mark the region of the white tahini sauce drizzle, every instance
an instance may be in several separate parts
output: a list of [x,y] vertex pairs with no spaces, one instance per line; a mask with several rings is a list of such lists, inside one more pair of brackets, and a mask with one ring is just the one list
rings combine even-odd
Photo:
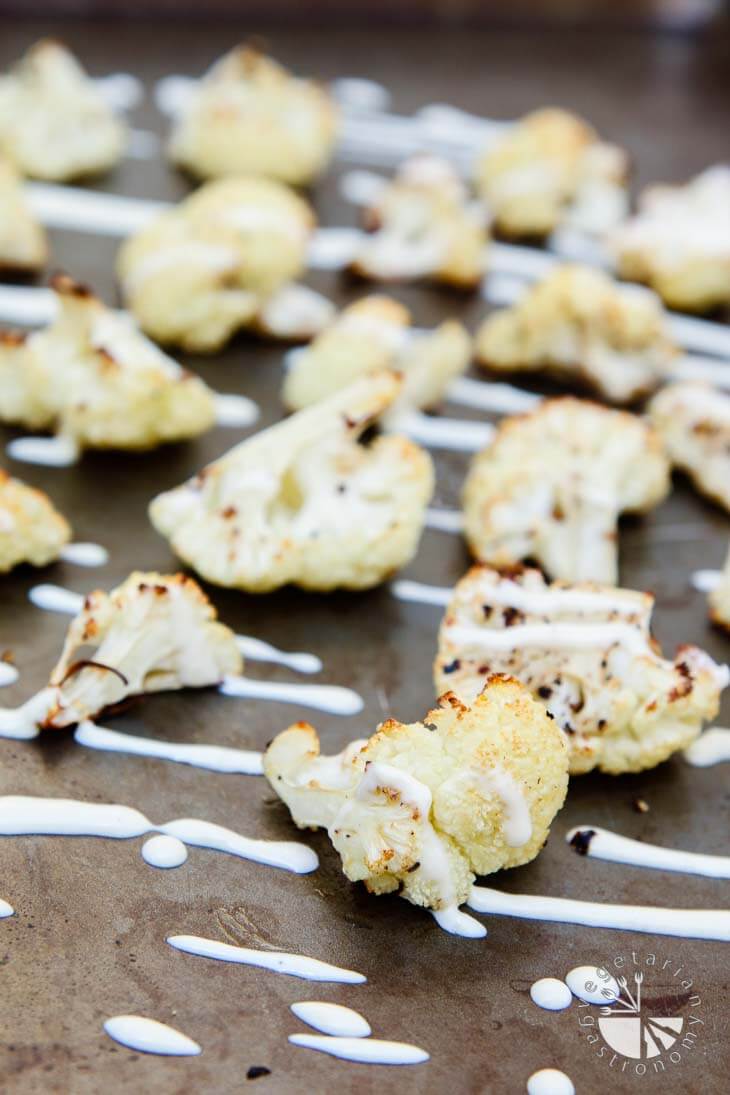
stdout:
[[1,796],[0,801],[0,836],[40,835],[108,837],[114,839],[128,839],[159,831],[176,837],[186,844],[210,849],[299,873],[309,873],[318,867],[318,857],[308,846],[296,842],[259,840],[248,838],[216,824],[192,818],[179,819],[157,826],[137,810],[126,806],[29,796]]
[[360,206],[368,206],[378,201],[383,191],[388,184],[388,179],[381,174],[361,169],[356,169],[347,172],[340,177],[339,184],[340,195],[349,203]]
[[618,982],[605,968],[591,965],[583,965],[570,970],[565,978],[565,982],[572,995],[583,1001],[591,1004],[602,1005],[612,1003],[618,999],[621,991]]
[[319,228],[310,239],[308,247],[307,264],[311,269],[330,270],[337,270],[346,266],[354,259],[360,248],[364,239],[364,233],[356,229],[348,228]]
[[18,681],[19,673],[16,667],[9,662],[0,659],[0,687],[6,687]]
[[480,595],[491,605],[507,606],[539,615],[566,612],[604,613],[609,612],[630,616],[642,612],[642,600],[634,594],[626,594],[619,590],[611,591],[606,590],[599,593],[576,589],[528,589],[516,582],[503,578],[497,584],[486,581],[480,582]]
[[502,629],[482,628],[475,626],[445,625],[445,633],[450,641],[458,645],[473,646],[485,649],[506,650],[524,647],[578,649],[616,645],[624,646],[631,654],[654,656],[645,634],[630,625],[612,621],[593,624],[575,623],[525,624]]
[[240,676],[226,676],[218,690],[225,695],[245,698],[260,699],[305,706],[341,715],[354,715],[364,709],[364,702],[359,694],[350,689],[338,686],[301,684],[255,680]]
[[730,761],[730,729],[713,727],[700,735],[683,753],[684,759],[690,764],[696,767],[708,767],[720,763]]
[[431,416],[418,411],[407,411],[388,418],[388,431],[404,433],[417,442],[427,447],[465,452],[477,452],[487,446],[494,437],[495,427],[490,423]]
[[730,857],[690,852],[659,846],[628,838],[601,828],[592,826],[580,826],[570,830],[565,836],[568,843],[579,833],[591,833],[590,839],[585,842],[585,855],[608,861],[643,867],[724,879],[730,878]]
[[330,82],[330,92],[344,111],[360,111],[367,112],[387,110],[391,97],[389,91],[381,84],[370,79],[358,77],[340,77]]
[[256,422],[260,414],[260,409],[254,401],[242,395],[216,393],[214,398],[215,414],[215,421],[218,426],[233,428],[244,428]]
[[459,377],[449,386],[445,397],[448,401],[499,414],[517,414],[531,410],[542,401],[542,397],[504,383],[482,381],[466,377]]
[[372,1032],[369,1023],[361,1014],[351,1008],[329,1002],[303,1001],[291,1004],[291,1011],[304,1023],[325,1034],[344,1037],[361,1038],[369,1037]]
[[464,520],[462,512],[457,510],[446,510],[430,508],[426,510],[425,519],[425,526],[428,528],[451,533],[461,533],[464,526]]
[[200,743],[182,743],[170,742],[123,733],[98,725],[90,721],[84,721],[75,729],[74,738],[77,744],[99,750],[156,758],[184,764],[216,772],[238,774],[263,775],[262,756],[260,752]]
[[67,545],[61,549],[60,558],[65,562],[85,567],[97,567],[105,565],[109,559],[109,554],[106,548],[99,544],[91,542],[75,542]]
[[14,908],[6,901],[0,898],[0,919],[9,917],[14,915]]
[[484,938],[487,934],[487,929],[480,921],[452,905],[446,908],[432,911],[432,915],[437,924],[448,933],[468,938]]
[[200,1046],[190,1038],[173,1028],[156,1020],[134,1015],[119,1015],[105,1021],[104,1030],[112,1039],[128,1048],[146,1053],[175,1056],[190,1056],[199,1055],[202,1051]]
[[425,1050],[410,1044],[369,1038],[333,1037],[323,1035],[295,1034],[289,1036],[289,1042],[294,1045],[319,1051],[339,1058],[356,1062],[389,1065],[406,1065],[423,1063],[429,1060],[429,1055]]
[[486,887],[474,886],[468,901],[468,906],[477,912],[550,922],[573,923],[587,926],[644,932],[652,934],[723,941],[730,941],[730,910],[685,909],[611,904],[535,895],[505,893]]
[[0,323],[17,324],[29,327],[43,326],[52,322],[58,314],[58,302],[55,294],[51,289],[11,285],[0,285]]
[[160,834],[148,839],[142,846],[141,855],[145,862],[151,866],[163,869],[169,869],[176,868],[185,863],[188,857],[188,853],[186,845],[176,837]]
[[575,1095],[575,1086],[566,1073],[554,1068],[545,1068],[537,1071],[530,1076],[527,1082],[527,1095]]
[[239,649],[245,658],[284,665],[298,672],[306,674],[315,674],[322,670],[323,664],[320,658],[313,654],[301,652],[286,652],[264,641],[254,637],[242,635],[236,635],[236,641]]
[[723,576],[721,571],[709,569],[702,569],[694,572],[691,576],[691,585],[698,591],[707,593],[713,591],[720,585]]
[[133,109],[141,103],[144,97],[144,86],[137,77],[129,73],[112,73],[105,76],[95,78],[93,82],[105,102],[115,111],[126,112]]
[[155,84],[153,95],[155,104],[160,112],[168,116],[175,116],[184,110],[190,102],[197,89],[198,81],[192,77],[178,74],[169,74],[159,79]]
[[24,704],[17,708],[0,708],[0,737],[21,740],[30,740],[35,738],[39,735],[38,723],[47,715],[54,692],[50,689],[43,689]]
[[49,611],[71,615],[76,615],[82,611],[85,599],[83,595],[76,593],[57,585],[49,583],[42,583],[31,588],[28,593],[29,600],[37,607]]
[[139,230],[170,207],[170,203],[146,200],[93,190],[40,182],[29,182],[24,185],[25,196],[32,211],[45,226],[53,228],[119,237],[125,237]]
[[563,1010],[569,1007],[572,1001],[572,994],[565,982],[553,977],[545,977],[534,982],[530,989],[530,997],[537,1006],[546,1010]]
[[303,955],[243,947],[193,935],[172,935],[167,938],[167,943],[176,949],[192,955],[262,968],[278,973],[314,981],[353,984],[363,983],[368,979],[358,972],[343,968]]
[[58,435],[53,437],[22,437],[11,440],[6,447],[6,451],[9,457],[22,462],[52,467],[67,467],[77,463],[80,453],[78,446],[72,438]]
[[391,593],[396,599],[404,601],[445,607],[451,602],[453,595],[453,589],[446,587],[436,587],[406,579],[402,579],[391,583],[390,588]]

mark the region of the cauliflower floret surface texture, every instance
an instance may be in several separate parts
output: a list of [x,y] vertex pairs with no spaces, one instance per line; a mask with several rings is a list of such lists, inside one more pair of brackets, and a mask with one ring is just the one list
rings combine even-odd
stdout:
[[19,176],[11,163],[0,154],[0,272],[27,274],[39,272],[45,265],[48,258],[48,247],[45,231],[35,218],[25,198]]
[[0,469],[0,573],[5,573],[21,563],[30,563],[36,566],[44,566],[58,558],[61,549],[70,540],[71,530],[67,521],[54,507],[45,493],[9,476],[4,470]]
[[716,502],[730,512],[730,394],[700,382],[683,382],[667,386],[656,395],[649,406],[650,418],[663,440],[673,465],[688,474],[699,491]]
[[151,523],[169,541],[175,553],[211,583],[265,593],[290,582],[312,590],[363,589],[380,583],[412,558],[416,550],[433,486],[433,470],[429,456],[410,440],[396,435],[380,436],[366,446],[357,441],[397,397],[401,383],[393,373],[383,372],[365,377],[323,401],[239,444],[187,483],[158,496],[150,505]]
[[704,651],[692,645],[680,646],[673,662],[663,657],[649,630],[654,598],[649,594],[589,583],[580,584],[548,583],[535,568],[503,573],[483,565],[471,569],[455,588],[440,629],[438,654],[434,665],[435,689],[450,688],[467,703],[472,702],[491,673],[508,673],[519,679],[548,711],[565,734],[569,750],[571,774],[579,774],[596,768],[614,775],[651,768],[688,746],[718,710],[720,693],[728,682],[728,667],[716,665]]
[[711,619],[714,623],[730,632],[730,549],[718,584],[709,594],[708,599]]
[[474,458],[463,491],[466,536],[474,557],[497,566],[509,566],[526,559],[534,559],[552,576],[569,581],[590,580],[616,584],[618,568],[617,555],[618,516],[624,512],[644,513],[663,500],[670,488],[669,465],[658,434],[639,417],[570,397],[545,401],[529,414],[502,420],[492,443]]
[[468,899],[475,876],[526,863],[536,857],[548,836],[550,824],[563,803],[567,787],[567,751],[561,731],[515,679],[494,676],[468,707],[448,692],[422,722],[404,724],[390,718],[367,742],[355,742],[336,757],[321,757],[317,732],[306,723],[296,724],[275,738],[264,756],[264,773],[300,828],[326,827],[348,880],[364,882],[368,890],[377,894],[397,891],[410,902],[436,911],[455,907]]

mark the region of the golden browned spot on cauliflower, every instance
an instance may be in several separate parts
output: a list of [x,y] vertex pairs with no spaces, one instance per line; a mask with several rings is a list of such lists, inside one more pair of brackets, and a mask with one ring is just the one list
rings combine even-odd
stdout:
[[653,391],[665,376],[676,350],[668,334],[661,302],[652,292],[633,286],[621,286],[602,271],[580,266],[558,267],[528,291],[516,305],[489,315],[475,336],[478,363],[494,371],[547,372],[567,379],[578,378],[612,402],[625,403]]
[[622,225],[611,235],[610,242],[620,276],[648,284],[660,295],[669,307],[700,312],[730,304],[730,166],[720,165],[707,169],[683,186],[656,185],[646,189],[639,198],[637,214]]
[[406,162],[365,213],[365,225],[369,233],[359,248],[352,265],[353,271],[361,276],[379,281],[418,280],[424,279],[466,289],[475,288],[484,274],[487,239],[487,216],[481,204],[470,198],[465,187],[448,162],[423,155]]
[[293,185],[306,185],[322,172],[329,161],[337,127],[337,112],[333,101],[324,88],[313,81],[295,77],[279,64],[250,46],[242,45],[232,50],[215,63],[198,84],[174,125],[169,144],[169,157],[181,167],[202,178],[249,174],[271,178]]
[[46,494],[27,485],[0,469],[0,573],[7,572],[18,564],[27,562],[37,566],[43,566],[57,558],[63,546],[70,540],[71,530],[67,521],[54,507]]
[[48,246],[45,232],[32,213],[24,195],[18,174],[11,162],[0,155],[0,271],[9,271],[13,273],[35,273],[44,267],[48,258]]
[[53,280],[60,315],[48,328],[25,337],[9,335],[0,338],[0,419],[35,429],[52,429],[81,448],[140,449],[197,436],[212,426],[215,418],[214,394],[201,379],[187,372],[138,331],[129,318],[104,306],[88,289],[63,275]]
[[264,593],[290,582],[314,590],[368,588],[381,582],[414,556],[423,525],[425,508],[433,490],[433,470],[429,456],[408,439],[397,436],[380,437],[365,447],[357,439],[398,396],[400,381],[393,373],[383,372],[366,376],[342,391],[239,444],[184,485],[160,495],[150,504],[151,521],[181,558],[211,583]]
[[362,881],[373,894],[398,891],[409,901],[438,911],[457,906],[467,900],[475,876],[526,863],[537,855],[547,839],[550,824],[563,803],[567,787],[567,750],[563,735],[523,686],[510,677],[494,676],[468,707],[448,691],[422,722],[407,724],[388,719],[367,742],[355,742],[336,757],[320,757],[316,730],[300,722],[276,737],[264,756],[264,773],[300,828],[326,827],[349,880]]
[[217,620],[216,610],[194,580],[181,574],[164,575],[154,572],[133,572],[120,586],[108,593],[99,590],[88,595],[82,610],[70,624],[60,659],[52,672],[38,721],[43,728],[58,728],[82,722],[129,697],[145,693],[218,684],[225,675],[241,673],[242,659],[233,632]]
[[463,497],[466,535],[474,557],[497,566],[508,566],[525,559],[536,559],[550,575],[567,581],[592,580],[615,584],[617,577],[617,524],[621,512],[645,512],[661,502],[670,489],[669,465],[658,434],[639,417],[570,397],[545,401],[533,412],[501,421],[492,444],[475,457],[466,480]]
[[8,157],[22,174],[40,179],[61,182],[107,171],[121,159],[127,137],[126,127],[113,113],[71,52],[63,44],[50,40],[43,40],[36,43],[6,75],[0,77],[0,151]]
[[165,212],[125,242],[118,255],[117,270],[125,300],[143,329],[159,342],[179,345],[188,351],[209,353],[218,350],[241,328],[254,328],[273,337],[309,338],[333,317],[333,307],[325,298],[303,286],[290,284],[305,268],[307,244],[315,223],[309,204],[282,184],[267,179],[237,178],[209,182],[171,210]]
[[467,369],[471,353],[471,341],[464,327],[456,320],[448,320],[432,330],[416,331],[411,326],[411,315],[403,305],[386,296],[369,296],[346,308],[309,346],[298,351],[285,378],[282,393],[284,402],[289,408],[297,410],[319,401],[351,383],[359,377],[385,369],[392,369],[403,377],[403,386],[385,421],[401,412],[432,407],[444,397],[450,383]]
[[578,774],[597,768],[613,774],[650,769],[685,747],[700,733],[703,722],[717,715],[720,693],[729,681],[727,667],[716,665],[707,654],[695,646],[680,646],[673,662],[663,658],[650,630],[654,598],[649,594],[589,583],[571,585],[547,582],[537,569],[519,569],[503,574],[487,566],[476,566],[457,584],[441,625],[434,675],[437,692],[449,686],[467,703],[474,699],[491,673],[509,673],[518,678],[545,707],[565,733],[569,748],[571,773]]
[[483,155],[477,167],[476,182],[499,232],[510,237],[543,237],[563,224],[598,235],[615,224],[625,215],[627,207],[626,183],[628,164],[626,153],[616,146],[602,142],[595,131],[582,119],[564,110],[545,108],[526,115]]
[[708,598],[711,619],[717,625],[724,628],[730,632],[730,552],[729,550],[719,584],[709,593]]
[[699,491],[730,511],[730,395],[701,382],[682,382],[667,386],[653,398],[649,408],[650,418],[661,436],[673,465],[687,473]]

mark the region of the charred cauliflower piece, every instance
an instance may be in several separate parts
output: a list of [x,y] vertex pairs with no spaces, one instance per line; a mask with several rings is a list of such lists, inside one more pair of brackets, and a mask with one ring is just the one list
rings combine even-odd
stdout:
[[661,381],[677,351],[668,334],[660,301],[653,293],[634,286],[621,286],[601,271],[579,266],[567,266],[558,268],[528,291],[516,306],[489,315],[475,336],[478,363],[491,370],[502,371],[548,372],[564,379],[578,378],[605,398],[616,403],[630,402],[654,390]]
[[36,566],[43,566],[58,558],[61,550],[71,537],[71,529],[64,517],[56,511],[46,494],[23,483],[0,469],[0,573],[4,573],[21,563],[31,563]]
[[649,284],[671,308],[701,312],[730,304],[730,166],[717,166],[708,169],[683,186],[654,186],[647,188],[639,198],[637,214],[618,227],[611,237],[610,242],[620,276]]
[[662,438],[673,465],[687,473],[699,491],[730,511],[730,395],[700,382],[683,382],[669,385],[654,397],[649,408],[650,418]]
[[366,448],[357,440],[398,395],[399,380],[385,371],[362,379],[346,389],[239,444],[184,485],[156,497],[149,508],[152,523],[184,561],[210,582],[253,592],[267,592],[289,583],[324,592],[339,587],[362,590],[380,583],[414,556],[433,487],[433,471],[429,456],[409,440],[396,436],[379,437]]
[[526,863],[538,854],[548,836],[550,824],[563,803],[567,787],[567,750],[562,733],[516,679],[494,676],[468,707],[448,691],[423,721],[407,725],[390,719],[366,742],[355,742],[337,757],[320,757],[316,730],[300,722],[273,740],[264,757],[264,773],[300,828],[324,827],[341,858],[344,874],[352,881],[363,881],[369,891],[378,894],[396,891],[413,903],[439,912],[466,902],[475,876]]
[[215,414],[213,393],[202,380],[187,372],[144,337],[124,315],[106,308],[87,288],[62,275],[52,281],[59,305],[59,318],[44,330],[27,336],[0,332],[0,419],[35,429],[53,429],[80,448],[142,449],[199,435],[213,425]]
[[721,577],[720,583],[709,593],[708,600],[711,618],[714,623],[730,632],[730,552],[729,550]]
[[471,341],[465,329],[458,321],[450,320],[429,331],[417,331],[412,328],[410,314],[404,306],[389,297],[370,296],[348,307],[307,348],[299,350],[285,378],[282,394],[288,408],[298,410],[325,398],[362,376],[389,368],[403,376],[403,385],[399,396],[385,420],[401,412],[432,407],[444,397],[451,381],[466,371],[471,355]]
[[34,217],[25,199],[19,178],[15,169],[9,161],[0,157],[0,271],[23,274],[39,272],[45,265],[48,258],[48,249],[45,231]]
[[685,747],[699,734],[704,720],[712,719],[718,711],[720,691],[728,684],[728,671],[695,646],[680,646],[673,662],[663,658],[649,628],[655,598],[648,594],[589,583],[574,585],[546,582],[539,570],[525,569],[504,574],[485,566],[476,566],[457,584],[441,625],[434,675],[437,692],[449,686],[467,703],[472,702],[491,673],[511,673],[540,701],[566,734],[572,775],[598,768],[612,774],[650,769]]
[[40,179],[61,182],[107,171],[121,159],[127,137],[126,127],[113,113],[76,59],[62,44],[44,39],[34,45],[8,74],[0,77],[0,152],[8,157],[22,174]]
[[71,621],[60,659],[51,674],[49,685],[43,692],[44,703],[38,705],[38,725],[44,728],[62,728],[94,717],[128,697],[153,692],[215,685],[226,675],[241,673],[242,660],[233,631],[218,621],[216,611],[198,585],[185,575],[134,572],[118,587],[109,593],[97,591],[88,595],[81,613]]
[[621,512],[644,513],[663,500],[670,488],[669,466],[658,435],[637,416],[569,397],[545,401],[532,413],[502,420],[492,443],[475,457],[466,480],[463,496],[466,538],[475,557],[496,566],[509,566],[532,557],[551,575],[567,581],[593,580],[615,585],[617,578],[617,523]]
[[326,299],[304,287],[289,284],[304,270],[308,239],[315,225],[310,206],[284,185],[263,179],[241,178],[209,182],[170,211],[165,212],[122,245],[116,266],[125,300],[144,331],[159,342],[178,345],[192,352],[216,352],[240,329],[253,327],[274,337],[310,337],[332,318],[333,308]]
[[480,203],[470,199],[465,187],[448,163],[431,157],[418,157],[404,163],[391,184],[385,187],[373,205],[365,210],[365,224],[368,232],[352,263],[352,270],[362,277],[384,281],[424,279],[469,290],[478,285],[484,275],[487,240],[487,216]]
[[476,183],[499,232],[513,238],[544,237],[559,226],[567,225],[589,233],[601,234],[624,218],[628,204],[626,189],[628,166],[626,153],[616,146],[602,142],[595,131],[582,119],[564,110],[547,107],[527,115],[482,156],[477,168]]
[[190,99],[175,122],[169,145],[169,157],[181,167],[202,178],[249,174],[271,178],[293,185],[306,185],[324,170],[330,158],[337,127],[337,114],[333,101],[325,90],[315,82],[295,77],[276,62],[248,46],[239,46],[220,59],[198,83]]

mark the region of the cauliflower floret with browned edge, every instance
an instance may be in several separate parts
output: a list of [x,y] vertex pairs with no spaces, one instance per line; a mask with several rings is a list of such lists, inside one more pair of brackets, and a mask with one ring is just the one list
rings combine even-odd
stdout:
[[673,465],[687,473],[698,490],[730,512],[730,394],[701,382],[682,382],[667,386],[654,397],[649,406],[649,417],[662,438]]
[[324,296],[293,282],[305,269],[308,242],[316,223],[311,208],[302,198],[281,183],[257,178],[230,178],[207,183],[175,207],[164,212],[123,243],[117,257],[117,271],[125,301],[144,331],[160,343],[178,345],[191,352],[211,353],[221,348],[238,331],[247,327],[274,338],[308,339],[332,319],[334,308]]
[[623,218],[628,207],[627,189],[628,159],[623,149],[601,141],[595,130],[579,117],[561,109],[545,108],[526,115],[482,155],[476,169],[476,184],[500,233],[513,238],[544,237],[561,225],[567,225],[589,233],[600,235]]
[[494,313],[486,318],[476,335],[477,362],[490,370],[501,372],[546,372],[564,379],[577,378],[614,403],[627,403],[653,391],[666,375],[677,350],[670,337],[659,297],[641,287],[620,285],[600,270],[577,266],[558,267],[530,289],[514,306]]
[[143,335],[126,316],[105,307],[87,288],[62,275],[52,282],[59,308],[58,318],[45,329],[28,335],[0,331],[0,420],[35,429],[53,429],[77,448],[144,449],[197,436],[215,424],[214,394],[201,379],[183,369]]
[[8,73],[0,78],[0,152],[8,157],[23,175],[56,182],[62,182],[107,171],[121,160],[127,139],[127,127],[114,114],[72,53],[60,43],[47,39],[36,43]]
[[182,574],[164,575],[154,572],[134,572],[112,592],[95,591],[86,597],[82,610],[70,623],[59,661],[51,673],[48,687],[25,707],[33,707],[40,728],[60,728],[92,719],[105,709],[139,694],[216,685],[227,675],[240,674],[243,662],[234,633],[217,619],[217,611],[194,580]]
[[387,368],[399,373],[404,380],[400,395],[383,419],[384,423],[405,411],[431,408],[444,397],[451,382],[466,370],[471,356],[471,341],[463,324],[449,319],[432,330],[413,330],[409,311],[395,300],[382,296],[369,296],[344,309],[328,327],[307,347],[296,351],[284,381],[282,395],[287,407],[297,410],[323,399],[362,376]]
[[399,395],[400,381],[393,373],[383,372],[364,377],[342,391],[239,444],[188,482],[155,498],[150,507],[151,520],[179,557],[210,582],[253,592],[268,592],[290,582],[313,590],[366,589],[383,581],[415,555],[433,485],[433,469],[429,456],[410,440],[396,435],[380,436],[367,446],[357,441]]
[[526,559],[535,559],[551,576],[569,581],[593,580],[615,585],[617,578],[617,527],[621,512],[644,513],[663,500],[670,488],[669,465],[658,434],[638,416],[569,397],[544,401],[534,412],[502,420],[492,443],[473,460],[463,491],[466,538],[476,559],[498,566],[509,566]]
[[298,723],[276,737],[264,756],[264,773],[300,828],[324,827],[341,857],[344,875],[375,893],[398,892],[410,902],[438,911],[456,907],[468,899],[475,876],[526,863],[538,854],[548,836],[550,824],[563,803],[567,787],[567,750],[562,732],[515,679],[495,675],[468,707],[448,691],[422,722],[404,724],[390,718],[367,742],[355,742],[337,757],[320,757],[317,732],[306,723]]
[[488,239],[486,214],[481,204],[470,197],[464,185],[448,162],[425,156],[415,157],[402,165],[392,182],[385,186],[373,203],[365,209],[364,219],[368,234],[360,245],[351,264],[352,271],[363,277],[380,281],[410,281],[423,279],[463,289],[474,289],[480,282],[485,270],[485,258]]
[[36,273],[44,267],[48,259],[48,245],[45,231],[33,214],[25,198],[19,177],[14,166],[0,155],[0,272],[19,274]]
[[598,768],[612,774],[650,769],[689,744],[718,712],[720,693],[728,682],[728,667],[716,665],[706,653],[692,645],[679,646],[673,662],[663,657],[650,629],[654,598],[649,594],[595,584],[548,583],[537,569],[518,569],[503,574],[485,565],[472,568],[456,586],[441,625],[434,674],[436,691],[451,688],[467,703],[472,701],[492,673],[508,673],[520,680],[545,707],[566,735],[572,775]]
[[711,590],[708,596],[708,601],[711,619],[714,623],[730,632],[730,552],[729,550],[719,582],[715,588]]
[[4,470],[0,469],[0,573],[7,572],[17,565],[28,562],[36,566],[44,566],[58,558],[61,550],[70,540],[71,530],[67,521],[54,507],[46,494],[8,475]]
[[625,278],[646,283],[662,297],[667,306],[683,310],[703,312],[730,304],[730,165],[717,165],[706,170],[683,186],[656,185],[647,188],[640,196],[637,213],[616,229],[609,240],[619,275]]
[[293,185],[306,185],[324,170],[330,158],[337,127],[337,112],[333,101],[325,89],[313,81],[295,77],[279,64],[250,46],[243,45],[232,50],[215,63],[197,84],[174,124],[168,148],[170,157],[175,163],[201,178],[248,174],[268,177]]

